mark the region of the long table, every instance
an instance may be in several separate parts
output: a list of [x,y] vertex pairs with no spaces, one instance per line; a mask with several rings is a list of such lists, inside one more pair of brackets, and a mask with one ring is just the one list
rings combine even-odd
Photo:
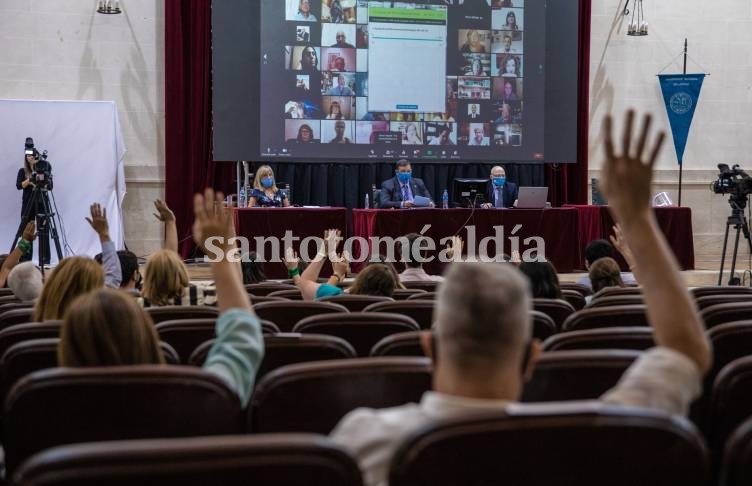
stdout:
[[[292,247],[299,252],[301,241],[308,237],[322,238],[326,229],[339,228],[345,235],[348,229],[347,209],[342,208],[237,208],[233,212],[236,232],[238,236],[243,236],[249,240],[249,250],[261,252],[259,241],[255,238],[275,238],[279,240],[278,250],[280,257],[284,255],[282,240],[288,230],[293,237],[300,238],[292,243]],[[287,278],[287,271],[282,262],[271,262],[273,243],[264,243],[264,272],[268,278]],[[307,244],[308,254],[312,258],[316,251],[314,244]],[[327,276],[331,274],[330,265],[325,265],[321,276]]]
[[[445,246],[440,241],[457,233],[465,240],[466,252],[479,256],[482,252],[492,257],[503,252],[509,254],[517,248],[524,257],[525,251],[537,249],[545,251],[546,258],[552,261],[558,272],[572,272],[578,265],[578,211],[574,208],[551,208],[547,209],[512,209],[506,210],[484,209],[422,209],[402,210],[384,209],[380,210],[356,209],[352,210],[353,226],[353,236],[367,239],[370,245],[370,252],[374,252],[372,237],[386,237],[397,238],[413,232],[420,233],[434,241],[437,251],[428,252],[428,256],[438,256],[438,252]],[[436,258],[424,266],[429,273],[440,273],[444,265]],[[504,248],[499,248],[495,241],[489,241],[485,252],[481,251],[483,238],[498,236],[498,240]],[[545,248],[539,248],[538,242],[526,240],[531,237],[540,237]],[[356,258],[363,259],[360,247],[356,244]],[[386,245],[381,244],[378,253],[384,253]]]

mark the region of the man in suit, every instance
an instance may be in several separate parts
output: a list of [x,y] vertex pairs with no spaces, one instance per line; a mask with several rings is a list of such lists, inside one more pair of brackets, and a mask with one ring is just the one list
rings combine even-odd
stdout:
[[500,166],[496,166],[491,169],[490,178],[487,190],[487,202],[482,205],[483,208],[505,208],[516,207],[518,194],[518,186],[514,183],[506,181],[505,169]]
[[[387,180],[382,183],[379,198],[379,208],[410,208],[414,206],[414,200],[415,196],[422,196],[431,199],[431,196],[424,183],[421,179],[412,177],[412,172],[410,163],[405,159],[400,159],[396,165],[395,177]],[[431,205],[433,208],[433,201]]]

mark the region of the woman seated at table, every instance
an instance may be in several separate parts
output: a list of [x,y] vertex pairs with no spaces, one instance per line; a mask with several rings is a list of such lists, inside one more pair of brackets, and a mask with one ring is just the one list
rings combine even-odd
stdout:
[[290,203],[285,193],[278,189],[275,182],[274,174],[270,166],[266,165],[262,165],[257,169],[252,189],[249,195],[248,207],[289,207]]

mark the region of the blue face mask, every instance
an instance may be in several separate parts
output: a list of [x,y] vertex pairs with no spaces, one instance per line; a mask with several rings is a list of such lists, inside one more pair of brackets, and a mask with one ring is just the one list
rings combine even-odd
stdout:
[[498,186],[502,186],[504,185],[506,180],[505,177],[494,177],[493,180],[494,185]]
[[411,173],[407,172],[399,172],[397,175],[400,182],[403,183],[408,183],[411,179]]
[[271,177],[265,177],[261,179],[261,185],[265,188],[270,188],[272,187],[274,183],[274,179]]

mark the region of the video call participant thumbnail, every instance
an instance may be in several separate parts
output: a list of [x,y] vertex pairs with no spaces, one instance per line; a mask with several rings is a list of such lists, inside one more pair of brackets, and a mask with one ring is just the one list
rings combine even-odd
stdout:
[[344,75],[340,73],[336,77],[336,84],[327,90],[326,95],[342,96],[354,96],[355,94],[351,87],[347,85],[346,79]]
[[[353,122],[341,120],[337,120],[335,121],[322,121],[322,136],[323,140],[328,140],[328,143],[333,144],[349,144],[353,143],[352,138],[352,132]],[[333,129],[334,135],[332,136],[331,132]]]
[[489,138],[486,133],[486,124],[482,123],[463,123],[461,127],[461,138],[467,140],[467,146],[490,146]]
[[285,120],[285,139],[287,143],[299,144],[316,143],[320,142],[319,136],[320,126],[320,122],[317,120]]
[[426,131],[431,130],[434,134],[430,138],[428,145],[442,145],[447,146],[456,145],[456,136],[451,126],[443,125],[439,125],[433,128],[430,124],[426,124]]
[[381,186],[380,199],[380,208],[410,208],[414,206],[414,200],[415,196],[421,196],[431,199],[431,196],[424,183],[421,179],[412,177],[412,171],[411,164],[405,159],[401,159],[396,163],[395,177],[384,181]]
[[295,21],[316,22],[319,20],[313,12],[313,9],[318,1],[314,0],[287,0],[286,11],[286,20]]

